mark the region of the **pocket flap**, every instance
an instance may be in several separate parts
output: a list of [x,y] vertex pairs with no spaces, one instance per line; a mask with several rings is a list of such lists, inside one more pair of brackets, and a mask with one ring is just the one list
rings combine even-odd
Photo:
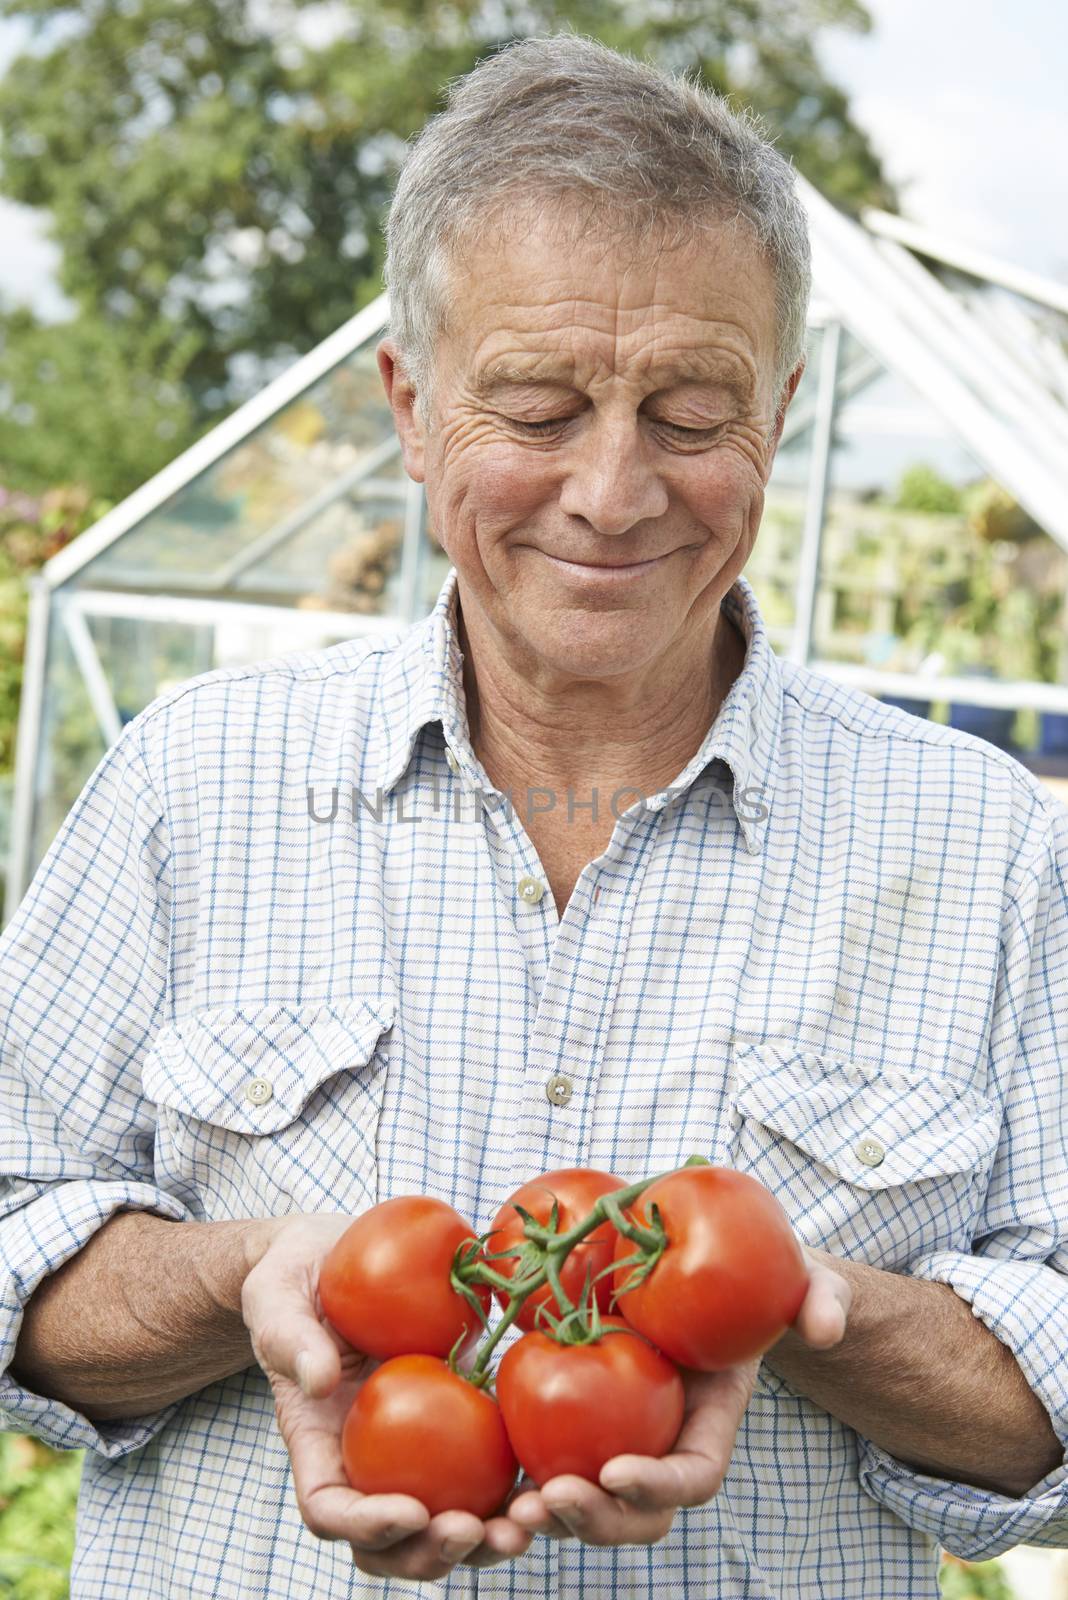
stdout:
[[1000,1130],[999,1107],[980,1093],[921,1072],[904,1071],[846,1057],[804,1050],[790,1044],[765,1041],[735,1047],[733,1104],[738,1112],[788,1140],[840,1178],[861,1188],[874,1189],[983,1168],[997,1146]]
[[161,1030],[143,1064],[142,1081],[145,1094],[158,1105],[232,1131],[253,1134],[274,1132],[292,1122],[318,1086],[333,1075],[367,1066],[382,1034],[392,1028],[396,1005],[391,997],[302,1006],[279,1003],[199,1012]]

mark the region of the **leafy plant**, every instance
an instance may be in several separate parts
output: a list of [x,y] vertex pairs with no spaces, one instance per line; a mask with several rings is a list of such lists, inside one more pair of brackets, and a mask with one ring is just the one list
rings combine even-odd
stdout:
[[1014,1600],[1014,1592],[1003,1570],[997,1561],[970,1562],[945,1554],[939,1576],[943,1600]]
[[508,0],[487,7],[468,0],[365,0],[349,5],[260,4],[245,0],[139,0],[83,5],[74,0],[0,0],[0,15],[32,26],[34,45],[12,61],[0,87],[0,188],[7,198],[41,211],[60,254],[59,285],[74,307],[69,321],[45,324],[26,308],[0,309],[0,454],[7,479],[33,492],[74,475],[116,500],[129,493],[278,371],[327,337],[381,291],[384,217],[406,142],[441,105],[443,85],[509,39],[570,27],[624,51],[689,70],[759,111],[783,150],[824,194],[854,212],[863,204],[894,207],[897,197],[865,132],[852,118],[847,94],[827,77],[817,46],[828,29],[868,32],[872,19],[860,0],[674,0],[670,6],[595,0]]
[[84,1451],[59,1452],[32,1438],[6,1433],[0,1435],[0,1595],[15,1600],[67,1600],[69,1593],[69,1571],[74,1543],[75,1515]]
[[901,477],[894,505],[901,509],[932,512],[958,512],[962,507],[962,494],[960,488],[942,477],[926,463],[917,463],[907,469]]
[[[6,870],[10,840],[14,761],[28,620],[28,580],[49,559],[108,509],[107,502],[92,501],[87,490],[77,485],[61,486],[38,498],[0,487],[0,887],[6,893]],[[65,729],[60,749],[55,752],[54,774],[64,766],[68,753],[73,763],[73,791],[69,785],[61,793],[68,796],[64,811],[72,804],[92,767],[93,736],[100,739],[89,707],[78,728]],[[52,837],[63,815],[48,818],[43,827]],[[61,794],[56,782],[49,785],[49,797]]]
[[0,487],[0,774],[12,772],[28,610],[28,578],[62,548],[109,509],[108,501],[94,500],[83,485],[59,485],[38,498]]

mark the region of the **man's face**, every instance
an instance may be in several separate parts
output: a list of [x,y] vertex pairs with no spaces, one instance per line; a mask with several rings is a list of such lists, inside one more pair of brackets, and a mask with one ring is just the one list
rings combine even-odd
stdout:
[[[439,344],[435,414],[423,425],[411,409],[411,391],[393,365],[395,347],[385,339],[378,354],[411,478],[425,483],[430,525],[458,572],[464,616],[476,605],[504,647],[552,671],[601,679],[625,673],[712,633],[721,599],[744,566],[755,539],[782,419],[772,392],[775,353],[774,278],[746,233],[723,230],[694,247],[629,257],[628,249],[564,240],[542,220],[478,257],[475,270],[454,273],[453,334]],[[801,376],[799,367],[788,384],[787,401]]]

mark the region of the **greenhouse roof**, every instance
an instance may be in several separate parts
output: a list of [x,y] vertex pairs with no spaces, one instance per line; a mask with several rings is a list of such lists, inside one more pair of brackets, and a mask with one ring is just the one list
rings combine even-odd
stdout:
[[[1068,551],[1068,498],[1065,493],[1068,456],[1068,360],[1064,350],[1068,327],[1068,289],[940,242],[930,232],[883,213],[867,211],[864,226],[842,215],[810,185],[800,180],[810,222],[814,284],[860,341],[889,368],[898,371],[952,423],[981,463],[1064,549]],[[1022,295],[1047,313],[1049,332],[1017,302]]]

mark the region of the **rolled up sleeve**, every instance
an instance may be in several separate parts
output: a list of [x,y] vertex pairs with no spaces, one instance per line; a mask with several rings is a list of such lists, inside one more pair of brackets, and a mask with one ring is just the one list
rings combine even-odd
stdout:
[[[936,1252],[908,1265],[910,1276],[948,1284],[1014,1356],[1030,1387],[1043,1404],[1065,1453],[1060,1464],[1019,1499],[927,1475],[902,1463],[869,1441],[861,1440],[860,1481],[865,1491],[911,1526],[934,1535],[950,1553],[972,1561],[991,1558],[1020,1543],[1068,1548],[1068,1047],[1068,813],[1051,804],[1043,841],[1006,904],[990,1036],[991,1087],[998,1091],[1004,1108],[1001,1134],[969,1252]],[[975,1395],[977,1411],[987,1397]]]
[[96,1424],[69,1406],[16,1383],[10,1371],[27,1303],[42,1280],[83,1248],[102,1225],[120,1209],[144,1209],[174,1220],[192,1220],[185,1206],[154,1182],[155,1108],[141,1092],[140,1066],[167,1002],[171,867],[165,819],[149,777],[142,744],[145,713],[130,723],[94,772],[68,815],[0,942],[0,1428],[31,1433],[59,1449],[87,1448],[115,1458],[144,1445],[174,1414],[178,1401],[140,1418]]

